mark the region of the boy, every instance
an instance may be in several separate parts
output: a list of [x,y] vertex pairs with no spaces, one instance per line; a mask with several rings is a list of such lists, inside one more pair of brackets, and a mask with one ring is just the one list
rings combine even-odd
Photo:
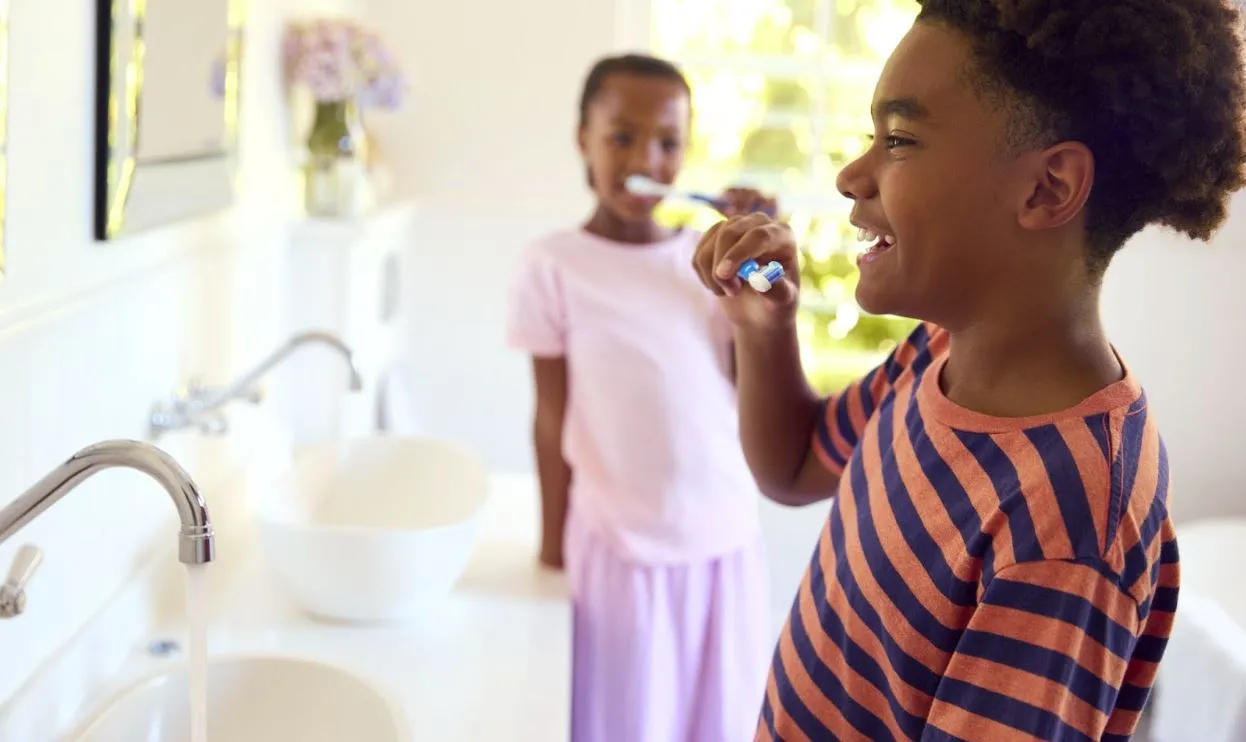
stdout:
[[1225,219],[1227,195],[1243,186],[1243,87],[1238,12],[1223,0],[924,0],[919,18],[886,65],[874,94],[874,144],[838,178],[869,248],[860,258],[859,302],[868,312],[906,315],[926,321],[878,369],[831,400],[819,401],[804,382],[794,327],[798,288],[789,278],[764,295],[741,286],[732,274],[744,259],[778,260],[797,277],[797,249],[787,227],[757,214],[731,219],[705,234],[694,265],[735,323],[742,439],[750,466],[763,492],[780,502],[797,506],[838,494],[775,653],[757,740],[1128,740],[1149,694],[1175,612],[1178,582],[1177,549],[1168,513],[1169,473],[1164,448],[1140,386],[1104,336],[1098,313],[1099,285],[1112,254],[1144,226],[1158,223],[1205,241]]

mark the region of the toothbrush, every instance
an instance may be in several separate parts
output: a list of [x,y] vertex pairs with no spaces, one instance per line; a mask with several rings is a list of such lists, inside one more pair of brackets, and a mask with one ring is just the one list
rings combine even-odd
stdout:
[[784,276],[785,272],[781,264],[776,261],[770,261],[764,268],[756,260],[750,259],[744,262],[737,272],[737,276],[746,282],[756,291],[760,293],[765,293],[771,290],[776,282]]
[[[628,177],[625,182],[625,187],[631,194],[664,198],[674,198],[703,203],[719,209],[723,204],[723,200],[719,197],[659,183],[643,175],[635,174]],[[830,199],[813,196],[796,197],[780,196],[785,208],[824,214],[838,214],[844,211],[845,201],[838,198]],[[768,209],[764,212],[773,219],[777,214],[777,209]]]
[[[681,189],[657,182],[645,176],[637,174],[628,177],[625,182],[625,188],[631,193],[636,195],[666,198],[676,198],[703,203],[719,209],[724,203],[721,198],[702,193]],[[767,216],[776,217],[776,209],[768,208],[763,211]]]

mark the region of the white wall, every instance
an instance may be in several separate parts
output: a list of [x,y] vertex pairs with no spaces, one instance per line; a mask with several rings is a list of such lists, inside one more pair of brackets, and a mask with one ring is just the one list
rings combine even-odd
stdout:
[[[219,380],[271,348],[280,332],[280,295],[271,289],[280,272],[286,144],[276,67],[278,23],[284,6],[307,12],[347,5],[347,0],[252,2],[244,83],[242,209],[107,245],[91,241],[94,48],[94,0],[43,0],[11,3],[7,273],[0,286],[0,501],[8,501],[80,447],[104,438],[145,438],[147,409],[192,373]],[[174,558],[175,517],[167,496],[140,474],[111,470],[89,481],[0,549],[0,571],[21,542],[32,541],[45,550],[45,563],[30,587],[27,614],[0,625],[0,700],[8,697],[52,653],[84,625],[150,554]],[[186,437],[160,442],[198,478],[210,504],[223,495],[210,489],[230,468],[229,457],[211,456],[212,447]]]
[[[530,468],[528,425],[530,395],[525,359],[503,348],[504,297],[514,258],[524,242],[547,230],[575,223],[589,208],[572,136],[579,85],[590,61],[617,48],[644,44],[644,0],[557,0],[479,5],[416,5],[398,0],[365,0],[370,17],[394,45],[415,81],[413,107],[401,115],[372,117],[384,152],[427,206],[409,246],[409,278],[418,291],[408,298],[408,366],[420,398],[419,413],[427,430],[464,439],[478,448],[495,468]],[[1246,398],[1235,393],[1234,378],[1246,359],[1237,319],[1246,315],[1246,292],[1239,288],[1246,269],[1246,200],[1238,199],[1232,220],[1213,247],[1189,246],[1170,236],[1148,232],[1127,248],[1111,273],[1104,304],[1112,334],[1135,371],[1141,376],[1162,419],[1178,483],[1174,509],[1180,518],[1246,511],[1246,496],[1234,422],[1246,416]],[[777,605],[785,605],[807,558],[825,508],[793,512],[767,507],[764,520],[771,545]],[[418,280],[420,271],[435,263],[455,266],[436,284]]]
[[1165,231],[1151,230],[1140,235],[1122,251],[1109,271],[1103,305],[1108,330],[1122,355],[1143,383],[1167,443],[1174,479],[1172,510],[1177,522],[1229,514],[1246,514],[1246,461],[1242,455],[1242,421],[1246,419],[1246,397],[1239,392],[1241,374],[1246,366],[1246,289],[1246,193],[1238,193],[1232,204],[1228,223],[1209,246]]

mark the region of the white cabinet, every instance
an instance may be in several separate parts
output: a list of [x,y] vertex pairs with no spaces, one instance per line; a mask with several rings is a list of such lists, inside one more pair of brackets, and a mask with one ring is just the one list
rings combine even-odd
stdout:
[[375,431],[382,401],[378,396],[392,363],[403,294],[401,260],[417,207],[413,202],[398,202],[356,218],[339,220],[307,219],[291,224],[286,256],[287,294],[285,326],[289,334],[309,330],[324,330],[336,333],[355,351],[357,365],[363,374],[364,388],[359,392],[348,392],[349,375],[346,365],[331,349],[310,345],[284,363],[273,383],[272,405],[290,427],[295,446]]

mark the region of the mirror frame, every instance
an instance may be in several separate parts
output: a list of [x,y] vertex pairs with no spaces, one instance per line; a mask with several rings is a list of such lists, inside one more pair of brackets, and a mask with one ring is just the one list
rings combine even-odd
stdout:
[[[223,39],[225,135],[221,153],[156,163],[143,163],[137,155],[140,126],[139,116],[143,81],[144,36],[147,0],[97,0],[97,27],[94,200],[94,238],[99,241],[109,241],[182,219],[192,218],[229,207],[236,187],[238,136],[245,0],[194,0],[198,2],[220,2],[226,14],[228,35]],[[217,160],[225,167],[230,195],[229,200],[157,214],[140,227],[128,226],[126,217],[136,177],[144,168],[195,168]]]
[[0,279],[7,275],[7,225],[8,159],[7,153],[9,120],[9,0],[0,0]]

